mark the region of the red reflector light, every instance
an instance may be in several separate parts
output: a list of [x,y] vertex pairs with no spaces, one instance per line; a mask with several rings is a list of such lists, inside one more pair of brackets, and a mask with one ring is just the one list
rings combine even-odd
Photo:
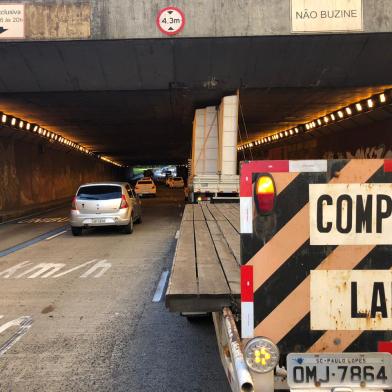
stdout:
[[260,214],[266,214],[272,212],[274,205],[276,192],[275,189],[275,185],[273,180],[271,176],[267,175],[263,175],[257,179],[255,186],[255,201],[257,209]]
[[76,196],[72,199],[71,208],[73,210],[77,210],[76,203]]
[[388,341],[379,341],[378,344],[378,352],[382,352],[391,353],[392,355],[392,342]]
[[392,172],[392,159],[389,159],[384,161],[384,171],[387,172]]
[[122,201],[121,199],[120,209],[128,208],[128,204],[126,200],[125,195],[122,195]]

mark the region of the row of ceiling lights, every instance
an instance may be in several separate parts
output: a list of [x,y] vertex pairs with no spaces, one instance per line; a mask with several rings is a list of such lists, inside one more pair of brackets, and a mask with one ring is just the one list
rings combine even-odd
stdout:
[[390,102],[392,89],[381,93],[347,106],[307,123],[299,125],[293,128],[277,132],[271,135],[249,142],[243,144],[237,147],[238,152],[239,151],[256,146],[272,143],[283,139],[292,137],[302,133],[310,131],[315,128],[326,126],[332,123],[337,122],[359,113],[373,110]]
[[37,124],[31,123],[16,117],[7,114],[3,112],[0,112],[0,126],[4,126],[24,131],[28,131],[32,133],[47,139],[52,142],[57,142],[63,145],[74,149],[78,151],[89,155],[94,156],[104,161],[112,164],[121,168],[123,165],[108,158],[96,154],[90,151],[86,148],[81,145],[70,140],[60,135],[41,127]]

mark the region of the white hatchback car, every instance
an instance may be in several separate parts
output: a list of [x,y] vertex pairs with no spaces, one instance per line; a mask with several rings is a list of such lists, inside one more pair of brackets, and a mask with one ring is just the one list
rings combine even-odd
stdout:
[[169,183],[170,188],[184,188],[184,181],[182,177],[174,177],[170,183],[170,185]]
[[81,185],[72,201],[70,217],[70,222],[73,235],[78,236],[82,234],[83,228],[103,226],[118,226],[123,228],[124,233],[129,234],[133,233],[133,223],[141,223],[142,219],[141,212],[141,203],[139,198],[134,192],[128,183],[109,183],[92,183]]
[[156,196],[156,186],[154,182],[151,178],[144,178],[136,182],[135,190],[136,194],[140,196],[149,195]]

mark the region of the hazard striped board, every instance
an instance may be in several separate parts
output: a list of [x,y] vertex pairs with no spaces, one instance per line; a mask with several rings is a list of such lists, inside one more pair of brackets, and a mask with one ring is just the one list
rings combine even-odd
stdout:
[[[277,344],[282,354],[293,352],[341,352],[376,351],[392,340],[392,170],[390,160],[350,160],[278,161],[250,161],[241,163],[240,185],[242,289],[247,291],[242,297],[242,337],[265,336]],[[246,282],[253,282],[253,296],[249,292]]]

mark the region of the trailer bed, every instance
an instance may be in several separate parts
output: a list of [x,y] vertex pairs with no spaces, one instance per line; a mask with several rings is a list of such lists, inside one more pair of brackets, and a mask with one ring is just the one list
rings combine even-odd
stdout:
[[240,296],[240,275],[239,271],[240,259],[240,234],[239,205],[234,203],[216,204],[189,204],[185,206],[170,279],[166,295],[166,305],[170,311],[181,312],[206,312],[219,311],[225,306],[229,306],[238,301]]

